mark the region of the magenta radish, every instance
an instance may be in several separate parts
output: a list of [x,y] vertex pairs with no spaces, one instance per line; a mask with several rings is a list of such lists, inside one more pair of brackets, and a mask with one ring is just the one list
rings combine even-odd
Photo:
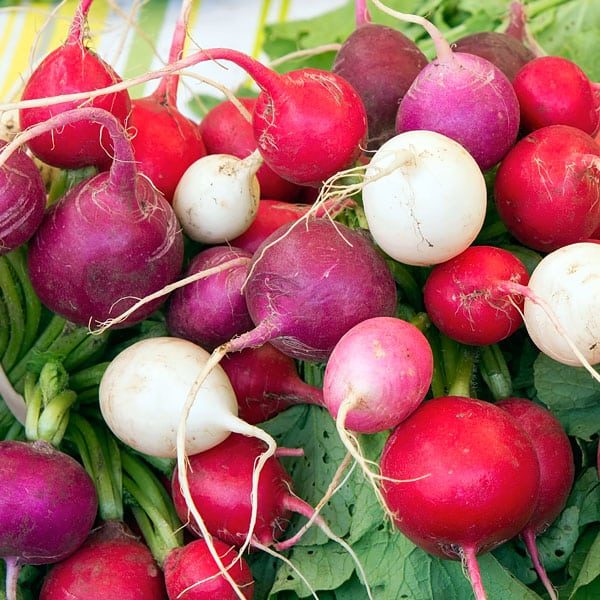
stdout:
[[[211,555],[204,540],[198,539],[189,543],[182,548],[174,549],[169,555],[164,563],[165,581],[169,600],[177,600],[182,597],[188,600],[233,600],[237,597],[230,585],[221,575],[215,577],[220,572]],[[254,583],[251,571],[244,559],[240,557],[228,571],[234,579],[246,599],[251,600],[254,594]],[[215,538],[213,543],[223,562],[227,565],[229,556],[235,556],[235,548]]]
[[370,23],[358,1],[357,6],[357,28],[344,42],[337,54],[332,70],[352,84],[362,99],[367,113],[368,123],[367,148],[376,149],[383,143],[395,135],[395,122],[398,109],[398,104],[418,74],[427,64],[427,59],[413,41],[397,30],[381,25]]
[[172,335],[192,341],[208,350],[212,350],[235,336],[243,333],[253,326],[242,291],[242,286],[245,280],[252,255],[248,252],[232,247],[219,246],[207,249],[199,253],[191,262],[185,275],[189,276],[240,258],[238,265],[192,283],[175,291],[171,297],[167,315],[168,328]]
[[[475,556],[493,549],[522,530],[531,518],[538,497],[540,475],[537,457],[529,436],[507,412],[489,403],[462,397],[445,397],[426,401],[407,419],[396,428],[386,443],[380,462],[383,492],[389,510],[396,515],[395,525],[402,533],[427,552],[443,558],[460,559],[465,564],[476,598],[482,600],[486,597]],[[416,481],[398,483],[391,481],[412,479]]]
[[490,246],[471,246],[459,255],[444,263],[435,266],[428,277],[423,290],[423,297],[426,310],[433,324],[448,337],[464,344],[481,345],[488,345],[496,343],[513,334],[521,326],[524,300],[521,296],[514,297],[501,286],[507,281],[527,286],[529,278],[526,268],[520,260],[508,251]]
[[579,129],[563,125],[554,125],[536,130],[518,142],[501,163],[495,182],[495,201],[500,215],[510,232],[524,245],[536,250],[549,252],[562,246],[588,239],[600,223],[600,192],[598,166],[600,147],[595,140]]
[[226,356],[221,363],[230,380],[237,399],[240,419],[252,424],[260,423],[269,419],[292,405],[309,403],[323,405],[323,395],[321,390],[303,382],[298,375],[294,360],[267,343],[257,348],[250,348]]
[[[132,101],[128,124],[129,128],[133,130],[132,145],[139,172],[147,176],[170,203],[177,185],[183,174],[190,165],[207,153],[196,124],[177,110],[177,89],[180,77],[176,72],[163,77],[154,93],[149,96]],[[191,4],[184,2],[174,32],[169,57],[169,63],[177,61],[181,56],[184,48],[187,22]]]
[[[35,99],[103,88],[121,81],[113,69],[91,50],[84,45],[85,20],[93,0],[81,0],[77,9],[65,44],[50,53],[33,72],[23,89],[22,100]],[[29,149],[39,158],[50,165],[67,169],[74,169],[89,165],[106,168],[111,164],[112,148],[110,137],[99,122],[83,120],[76,124],[64,122],[64,129],[49,130],[28,142]],[[71,101],[35,108],[22,108],[19,113],[20,125],[23,130],[46,121],[50,118],[79,106],[81,102]],[[96,97],[91,102],[93,106],[110,112],[123,125],[131,107],[127,90]]]
[[[30,277],[35,291],[47,307],[77,324],[86,325],[95,321],[103,321],[131,304],[135,298],[144,297],[175,279],[179,273],[183,258],[183,239],[171,207],[146,179],[136,173],[131,147],[122,128],[111,114],[96,108],[85,108],[63,113],[22,133],[6,148],[5,153],[43,132],[50,131],[80,121],[99,123],[110,133],[114,149],[115,159],[109,173],[102,173],[70,190],[59,202],[50,208],[31,242],[28,255]],[[128,319],[127,323],[140,321],[157,308],[161,300],[148,304]]]
[[515,418],[530,437],[537,455],[540,471],[540,491],[533,515],[521,533],[535,568],[551,599],[556,600],[557,596],[541,562],[535,540],[537,535],[542,534],[558,516],[564,507],[573,484],[575,470],[573,453],[568,437],[560,423],[552,413],[536,403],[524,398],[507,398],[496,405],[505,410]]
[[[223,102],[212,109],[204,116],[198,127],[208,154],[229,154],[244,159],[258,149],[251,122],[251,116],[258,101],[254,98],[239,98],[239,101],[249,114],[250,120],[246,119],[235,104],[229,100]],[[262,164],[256,174],[259,183],[261,198],[267,198],[289,202],[294,201],[300,190],[299,186],[279,177],[268,165]]]
[[448,43],[434,25],[422,17],[391,11],[378,0],[373,0],[374,5],[401,20],[417,23],[425,28],[435,43],[437,58],[430,63],[419,73],[400,103],[396,121],[396,131],[426,130],[435,131],[456,140],[474,157],[481,169],[486,170],[501,160],[515,142],[519,126],[519,105],[510,81],[500,70],[487,60],[471,54],[453,52]]
[[427,131],[411,131],[397,135],[384,144],[374,155],[365,171],[362,199],[369,229],[375,241],[390,257],[405,264],[427,266],[446,261],[463,251],[474,241],[483,224],[487,207],[487,194],[484,178],[476,162],[459,143],[441,134]]
[[[46,202],[46,192],[42,178],[33,160],[23,151],[19,150],[9,158],[0,170],[0,255],[6,254],[29,240],[34,234],[43,219]],[[0,150],[5,147],[6,143],[0,140]]]
[[566,58],[555,56],[541,56],[527,63],[518,73],[513,82],[514,88],[520,105],[521,123],[526,132],[552,125],[566,125],[580,129],[591,136],[597,131],[599,121],[594,90],[588,77],[578,65]]
[[185,234],[193,240],[207,244],[220,244],[230,241],[243,233],[249,228],[255,217],[258,209],[260,193],[256,172],[262,162],[259,153],[255,152],[243,161],[231,155],[219,154],[204,156],[189,166],[179,181],[173,197],[173,207]]
[[101,528],[94,531],[76,552],[52,568],[46,576],[40,594],[40,600],[140,600],[166,600],[165,588],[161,572],[148,548],[124,528],[122,524],[115,522],[107,522]]
[[95,520],[97,508],[97,501],[94,484],[81,465],[71,458],[44,442],[29,443],[3,440],[0,444],[0,487],[3,491],[0,497],[0,556],[6,561],[6,600],[16,600],[18,572],[23,564],[46,564],[61,561],[76,550],[85,540]]

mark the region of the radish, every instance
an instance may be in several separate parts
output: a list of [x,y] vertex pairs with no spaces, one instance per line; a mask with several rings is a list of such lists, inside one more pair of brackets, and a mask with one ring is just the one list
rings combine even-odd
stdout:
[[[113,69],[84,44],[85,21],[93,0],[81,0],[78,6],[65,43],[47,56],[34,71],[25,85],[21,100],[29,100],[73,92],[92,90],[103,88],[121,81]],[[112,148],[111,139],[100,123],[90,119],[82,120],[75,126],[63,121],[64,129],[48,130],[42,135],[28,142],[29,149],[39,158],[50,165],[66,169],[76,169],[90,164],[105,169],[111,164]],[[19,116],[21,128],[26,129],[80,105],[78,101],[67,101],[59,104],[20,109]],[[124,90],[95,98],[91,103],[95,107],[109,111],[123,125],[131,107],[128,92]]]
[[518,73],[513,82],[514,87],[520,106],[522,126],[527,132],[551,125],[566,125],[578,128],[591,135],[596,132],[599,122],[595,96],[591,81],[579,66],[566,58],[555,56],[541,56],[527,63]]
[[352,84],[363,100],[366,109],[368,121],[368,131],[367,148],[375,150],[383,143],[395,135],[395,122],[399,103],[420,71],[427,65],[428,60],[414,42],[402,33],[389,27],[371,23],[363,2],[356,1],[356,29],[345,41],[337,54],[332,68],[333,72],[341,76]]
[[52,568],[46,576],[39,595],[40,600],[165,600],[165,588],[162,575],[148,548],[117,522],[108,522],[91,534],[85,542],[75,553]]
[[235,392],[239,409],[239,415],[244,421],[254,424],[266,421],[292,405],[308,403],[322,405],[323,401],[322,391],[303,382],[298,375],[294,360],[267,343],[257,348],[249,348],[225,357],[221,364],[228,376]]
[[168,328],[171,334],[191,341],[211,351],[216,347],[226,342],[232,337],[243,333],[251,328],[253,324],[247,309],[245,300],[241,290],[246,277],[252,254],[233,247],[220,246],[207,249],[199,253],[188,266],[186,277],[240,258],[237,265],[179,289],[172,294],[167,315]]
[[[131,106],[131,112],[128,118],[128,126],[136,132],[131,140],[139,172],[147,176],[171,203],[177,185],[183,174],[190,165],[207,153],[196,124],[177,110],[177,89],[180,75],[173,73],[162,78],[158,87],[150,96],[133,100]],[[181,56],[183,51],[191,3],[187,1],[182,3],[181,12],[174,31],[168,62],[176,62]]]
[[548,252],[565,245],[585,240],[590,237],[600,223],[600,191],[598,169],[600,157],[600,146],[589,135],[578,129],[563,125],[553,125],[536,130],[518,142],[505,158],[499,168],[494,185],[496,206],[502,219],[511,233],[525,245],[539,251]]
[[75,460],[44,442],[29,443],[3,440],[0,444],[0,489],[4,490],[0,497],[0,556],[6,561],[6,600],[17,600],[17,581],[20,568],[22,564],[45,564],[61,561],[77,549],[85,540],[94,522],[97,509],[97,501],[93,483],[83,468]]
[[257,151],[243,161],[233,156],[222,154],[205,156],[196,161],[184,172],[174,192],[173,207],[185,234],[193,240],[207,244],[222,244],[244,233],[252,223],[257,213],[260,194],[256,173],[262,161]]
[[[242,106],[248,113],[248,120],[233,102],[229,100],[223,102],[212,109],[204,116],[199,126],[199,130],[205,145],[208,154],[228,154],[243,159],[252,154],[257,148],[251,121],[253,112],[257,102],[256,98],[238,98]],[[300,190],[299,186],[288,181],[279,176],[267,164],[262,164],[256,174],[259,183],[261,197],[290,202],[294,201]]]
[[[206,541],[199,539],[189,543],[182,548],[175,549],[169,555],[164,564],[165,581],[168,595],[170,600],[177,600],[182,597],[188,600],[234,600],[236,595],[228,582],[219,574],[219,570],[207,548]],[[246,562],[242,557],[228,570],[247,600],[252,600],[254,593],[254,584],[252,574]],[[215,538],[214,545],[224,563],[235,548]]]
[[405,264],[425,266],[443,262],[459,254],[473,242],[483,225],[487,206],[485,180],[475,161],[460,144],[441,134],[428,131],[411,131],[396,136],[384,144],[375,154],[366,168],[363,191],[363,204],[369,229],[375,241],[390,257]]
[[[63,113],[22,133],[5,149],[2,158],[16,146],[42,133],[80,121],[100,123],[108,130],[113,141],[115,159],[109,173],[101,173],[70,190],[59,202],[50,208],[31,242],[28,256],[30,277],[35,291],[47,307],[77,324],[87,325],[92,321],[105,321],[118,308],[132,304],[131,298],[143,297],[172,281],[179,273],[183,258],[183,239],[171,207],[146,179],[136,173],[131,148],[122,128],[113,116],[101,109],[87,108]],[[127,323],[139,322],[159,306],[159,300],[147,305],[128,319]]]
[[[466,566],[476,598],[482,600],[486,597],[475,556],[488,551],[521,532],[532,516],[539,492],[540,473],[536,454],[529,436],[507,412],[491,404],[474,399],[450,396],[426,401],[407,419],[396,428],[386,443],[380,461],[384,496],[390,511],[396,515],[394,521],[397,528],[416,544],[430,553],[443,558],[461,559]],[[396,483],[411,478],[419,478],[412,482]]]
[[557,595],[541,563],[535,540],[537,535],[543,533],[558,516],[564,507],[573,484],[575,470],[573,452],[567,435],[558,420],[545,408],[527,399],[521,398],[507,398],[496,405],[505,410],[515,418],[530,437],[537,455],[540,471],[540,491],[533,515],[521,533],[535,568],[551,599],[556,600]]
[[456,52],[472,54],[488,60],[504,73],[508,79],[512,82],[518,72],[525,64],[534,59],[536,55],[526,44],[527,39],[526,18],[523,3],[514,0],[510,5],[510,22],[504,32],[487,31],[468,35],[459,39],[452,44],[452,48]]
[[388,8],[378,0],[373,0],[373,4],[385,12],[402,20],[422,25],[434,41],[437,57],[419,73],[400,103],[396,121],[396,131],[429,130],[441,133],[459,142],[472,155],[483,170],[489,169],[502,159],[515,142],[519,127],[519,105],[510,81],[500,70],[487,60],[471,54],[452,52],[450,46],[437,28],[423,17],[396,12]]
[[[43,219],[46,202],[46,192],[41,176],[33,160],[23,151],[19,150],[9,158],[0,170],[0,255],[5,254],[22,245],[32,237]],[[0,150],[5,147],[6,143],[0,140]]]
[[512,282],[526,286],[529,278],[526,268],[520,260],[508,251],[490,246],[472,246],[451,260],[435,266],[429,275],[423,289],[423,297],[427,313],[435,326],[450,338],[464,344],[480,345],[484,346],[496,343],[513,334],[522,324],[522,313],[524,301],[522,297],[513,298],[501,285],[505,282]]

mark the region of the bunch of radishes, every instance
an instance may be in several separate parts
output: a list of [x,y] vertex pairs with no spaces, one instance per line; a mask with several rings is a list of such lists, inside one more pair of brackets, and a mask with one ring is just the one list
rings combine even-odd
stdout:
[[[506,33],[484,33],[459,41],[454,50],[426,18],[394,12],[375,0],[373,6],[424,27],[434,40],[437,56],[431,63],[400,31],[371,22],[365,0],[356,2],[357,28],[339,50],[332,72],[306,68],[281,75],[233,49],[204,49],[182,58],[189,3],[184,1],[166,68],[134,80],[161,79],[153,95],[133,101],[114,70],[87,47],[83,32],[92,0],[80,0],[66,43],[46,57],[27,81],[18,107],[22,132],[0,152],[0,233],[5,253],[27,251],[27,268],[13,257],[0,264],[0,320],[31,319],[25,344],[15,328],[0,323],[3,398],[26,428],[13,427],[11,436],[31,441],[1,441],[0,549],[7,565],[7,600],[15,600],[19,565],[58,563],[46,576],[39,596],[45,600],[68,598],[253,598],[253,577],[242,555],[248,547],[277,554],[295,545],[312,522],[354,559],[367,597],[375,597],[357,555],[318,513],[356,461],[384,510],[401,532],[430,554],[463,561],[477,599],[486,597],[476,558],[520,534],[549,596],[557,597],[538,556],[535,539],[560,514],[573,483],[575,468],[569,439],[556,418],[536,402],[489,387],[498,404],[470,397],[475,353],[482,356],[482,377],[491,377],[485,357],[523,325],[538,349],[561,363],[585,368],[596,381],[600,352],[600,212],[598,109],[593,85],[574,63],[558,57],[534,57],[518,5]],[[293,482],[277,459],[302,455],[302,449],[281,448],[260,423],[301,402],[329,412],[348,456],[316,510],[293,493]],[[209,112],[198,126],[176,108],[179,70],[217,58],[243,67],[261,90],[256,100],[229,100]],[[485,179],[499,163],[494,182],[494,204],[509,233],[526,247],[546,254],[530,273],[515,253],[482,242],[482,228],[491,211]],[[54,318],[98,332],[118,326],[113,344],[86,351],[85,361],[68,359],[72,342],[56,342]],[[98,173],[79,182],[48,208],[43,182],[32,156],[62,170],[93,166]],[[390,433],[378,465],[365,459],[360,434]],[[323,389],[308,385],[298,377],[296,361],[324,363]],[[284,539],[293,512],[307,518],[307,525]],[[150,465],[163,465],[172,482],[164,486]],[[200,539],[182,545],[181,524]],[[46,329],[38,334],[39,314],[42,300]],[[78,458],[81,464],[43,442],[40,437]],[[11,273],[18,273],[24,292],[16,291]],[[289,203],[317,196],[314,205]],[[124,500],[134,515],[127,526]]]

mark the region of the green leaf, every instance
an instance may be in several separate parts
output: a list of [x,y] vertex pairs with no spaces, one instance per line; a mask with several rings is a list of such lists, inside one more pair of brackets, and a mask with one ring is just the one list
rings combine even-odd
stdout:
[[600,532],[599,532],[590,548],[586,558],[582,566],[574,586],[570,599],[575,600],[590,600],[600,598]]
[[592,378],[588,372],[582,368],[563,365],[541,353],[534,363],[534,380],[539,400],[545,404],[561,422],[569,435],[580,437],[588,440],[600,430],[600,384]]
[[537,544],[540,554],[541,560],[547,572],[557,571],[566,565],[575,548],[579,535],[579,523],[580,511],[577,506],[569,506],[563,511],[559,517],[544,534],[537,539]]

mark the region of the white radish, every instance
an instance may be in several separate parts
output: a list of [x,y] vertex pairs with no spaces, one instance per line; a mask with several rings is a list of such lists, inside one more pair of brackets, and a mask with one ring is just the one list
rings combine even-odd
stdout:
[[362,195],[365,213],[369,229],[376,243],[393,259],[409,265],[427,266],[444,262],[464,251],[475,239],[483,225],[487,204],[487,193],[483,175],[475,160],[460,144],[439,133],[417,130],[399,134],[383,144],[375,154],[366,170]]
[[256,173],[262,164],[262,157],[256,152],[242,160],[232,155],[222,154],[209,155],[199,159],[188,168],[179,182],[174,194],[173,207],[185,233],[193,240],[208,244],[221,244],[234,239],[243,233],[249,228],[257,214],[260,196],[260,189]]
[[543,306],[526,296],[524,307],[525,325],[532,340],[541,351],[555,360],[567,365],[582,366],[582,360],[573,352],[572,343],[591,365],[600,364],[600,244],[592,242],[582,242],[565,246],[547,255],[537,266],[531,276],[528,286],[535,297],[542,300],[552,313],[562,328],[562,332],[558,332]]

